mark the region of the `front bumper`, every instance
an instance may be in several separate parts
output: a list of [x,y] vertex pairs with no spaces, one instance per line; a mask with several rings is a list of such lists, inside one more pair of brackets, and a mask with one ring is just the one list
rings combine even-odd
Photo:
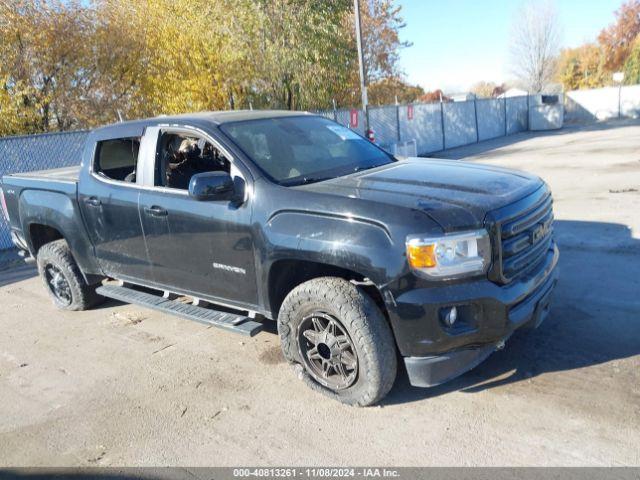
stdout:
[[[425,387],[438,385],[454,378],[477,366],[502,344],[516,329],[524,327],[536,328],[548,314],[552,293],[558,278],[557,262],[559,257],[557,247],[553,245],[541,266],[527,277],[505,285],[498,285],[486,279],[448,285],[409,289],[395,297],[389,313],[397,344],[403,356],[411,385]],[[463,317],[455,328],[446,328],[440,320],[440,308],[457,306]]]

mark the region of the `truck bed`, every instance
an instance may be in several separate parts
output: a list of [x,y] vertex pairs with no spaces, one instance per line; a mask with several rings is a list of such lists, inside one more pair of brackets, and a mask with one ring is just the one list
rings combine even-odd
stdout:
[[45,170],[34,171],[25,173],[19,173],[7,175],[4,178],[23,178],[44,180],[48,180],[72,182],[77,182],[80,171],[80,165],[75,166],[65,167],[60,168]]
[[[5,193],[13,196],[17,200],[24,189],[31,189],[51,191],[65,194],[75,200],[80,170],[80,166],[71,166],[62,168],[11,174],[2,177],[2,185]],[[8,204],[11,204],[11,199],[7,197]]]
[[80,170],[80,165],[62,168],[4,175],[1,180],[1,185],[8,215],[8,222],[14,244],[23,250],[27,249],[26,237],[28,232],[24,232],[23,228],[31,222],[39,223],[41,218],[54,219],[61,212],[77,212],[77,217],[71,222],[70,231],[83,232],[83,227],[75,221],[81,218],[77,206],[77,189]]

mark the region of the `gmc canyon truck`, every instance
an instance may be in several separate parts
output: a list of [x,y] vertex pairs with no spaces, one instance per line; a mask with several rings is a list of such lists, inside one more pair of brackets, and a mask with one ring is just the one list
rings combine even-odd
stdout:
[[379,401],[392,389],[399,362],[404,362],[411,385],[425,387],[441,384],[473,368],[501,346],[517,328],[538,326],[548,312],[551,293],[556,283],[558,252],[553,235],[552,196],[545,182],[533,175],[492,166],[432,159],[398,159],[344,126],[309,113],[269,111],[230,111],[184,115],[118,123],[90,132],[78,167],[4,176],[1,197],[15,246],[36,259],[40,276],[56,307],[75,311],[90,308],[106,297],[138,304],[247,335],[256,334],[268,320],[276,321],[283,354],[306,384],[346,404],[365,406]]

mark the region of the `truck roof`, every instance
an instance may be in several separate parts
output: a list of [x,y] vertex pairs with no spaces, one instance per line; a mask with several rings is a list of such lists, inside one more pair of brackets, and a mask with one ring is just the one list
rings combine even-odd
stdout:
[[172,115],[164,115],[156,117],[115,123],[100,127],[96,130],[108,129],[125,125],[138,125],[145,126],[178,123],[182,124],[187,123],[196,123],[194,124],[209,123],[220,125],[226,123],[261,119],[287,117],[306,115],[312,115],[311,113],[302,111],[276,110],[228,110],[226,111],[210,111]]

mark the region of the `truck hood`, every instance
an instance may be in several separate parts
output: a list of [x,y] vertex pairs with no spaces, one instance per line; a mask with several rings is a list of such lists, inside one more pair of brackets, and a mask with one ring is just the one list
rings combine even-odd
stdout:
[[317,183],[304,186],[305,190],[357,199],[423,211],[439,224],[445,231],[469,227],[481,226],[488,212],[512,203],[532,193],[544,184],[540,178],[523,172],[497,167],[462,161],[418,158],[410,158],[381,167]]

